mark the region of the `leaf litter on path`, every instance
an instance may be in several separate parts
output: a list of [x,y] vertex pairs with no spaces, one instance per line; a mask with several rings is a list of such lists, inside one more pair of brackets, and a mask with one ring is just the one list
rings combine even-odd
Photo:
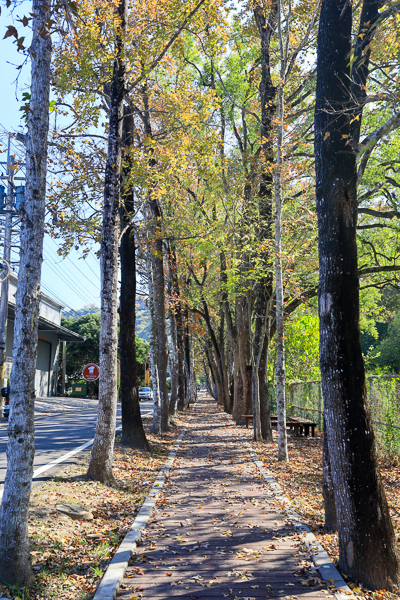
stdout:
[[[131,525],[169,453],[173,444],[184,427],[188,415],[177,415],[169,431],[158,438],[149,432],[149,421],[145,420],[145,430],[153,451],[152,455],[121,446],[119,436],[116,440],[114,455],[113,472],[117,483],[114,488],[86,479],[89,456],[88,452],[79,464],[71,465],[32,491],[29,515],[29,531],[35,582],[29,590],[18,591],[0,584],[0,597],[33,600],[89,600],[94,594],[108,564]],[[74,504],[91,511],[95,518],[91,521],[77,521],[57,511],[56,505]]]

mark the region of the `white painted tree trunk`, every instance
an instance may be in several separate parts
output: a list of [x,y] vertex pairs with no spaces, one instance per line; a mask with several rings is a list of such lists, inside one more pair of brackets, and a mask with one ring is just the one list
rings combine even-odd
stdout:
[[148,242],[147,249],[147,264],[148,282],[149,304],[150,328],[149,342],[150,348],[150,360],[152,380],[153,396],[153,417],[151,431],[157,435],[161,434],[161,404],[160,381],[158,372],[157,349],[157,332],[154,299],[155,280],[154,269],[154,265],[152,260],[150,244]]
[[[285,369],[284,313],[284,293],[282,267],[282,210],[283,198],[282,191],[283,145],[284,123],[284,89],[287,58],[287,43],[285,44],[282,35],[281,23],[282,19],[281,8],[281,2],[278,0],[278,32],[280,48],[281,76],[278,88],[278,113],[276,165],[274,173],[275,203],[275,266],[276,288],[276,342],[277,346],[276,369],[277,403],[278,427],[278,461],[288,461],[286,422],[286,408],[285,385],[286,374]],[[289,23],[285,34],[289,35]]]
[[28,513],[33,469],[34,449],[34,422],[35,376],[37,350],[41,268],[43,253],[47,158],[47,140],[49,125],[50,68],[52,47],[51,38],[47,31],[46,22],[49,17],[50,4],[40,0],[32,0],[33,21],[32,25],[33,35],[31,50],[31,97],[28,118],[28,133],[26,137],[26,174],[25,201],[21,211],[20,252],[20,266],[17,291],[14,333],[13,364],[11,380],[11,401],[8,431],[7,457],[8,461],[0,517],[0,580],[23,586],[30,582],[32,575],[28,538]]
[[193,339],[191,339],[190,360],[190,366],[191,370],[190,374],[191,386],[191,402],[194,403],[197,399],[197,387],[196,380],[195,365],[194,346]]
[[169,354],[169,368],[171,383],[171,395],[169,405],[170,416],[175,415],[177,407],[179,378],[178,367],[178,350],[177,343],[176,320],[174,308],[173,306],[169,308],[169,323],[171,346],[171,351]]
[[113,452],[115,436],[117,397],[117,352],[118,344],[117,321],[117,304],[118,300],[117,277],[118,273],[119,207],[122,142],[123,112],[125,68],[124,58],[127,17],[127,0],[120,0],[117,10],[120,21],[116,43],[117,49],[114,61],[110,100],[109,131],[104,193],[104,201],[100,256],[101,262],[101,314],[99,400],[96,430],[87,477],[110,485],[114,479],[112,472]]

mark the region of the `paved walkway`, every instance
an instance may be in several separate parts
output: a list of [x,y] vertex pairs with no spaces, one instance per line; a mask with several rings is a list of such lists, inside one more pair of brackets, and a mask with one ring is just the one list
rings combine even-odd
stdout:
[[259,474],[254,463],[215,402],[209,398],[202,398],[197,404],[165,490],[164,497],[145,531],[140,547],[127,572],[118,596],[119,600],[179,598],[183,600],[226,598],[233,600],[267,598],[327,599],[329,593],[312,565],[309,553]]

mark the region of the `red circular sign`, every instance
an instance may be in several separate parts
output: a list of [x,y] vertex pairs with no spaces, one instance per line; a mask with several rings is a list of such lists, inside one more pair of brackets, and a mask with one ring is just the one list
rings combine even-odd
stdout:
[[93,363],[88,363],[83,369],[82,374],[85,380],[90,381],[96,381],[99,377],[99,366]]

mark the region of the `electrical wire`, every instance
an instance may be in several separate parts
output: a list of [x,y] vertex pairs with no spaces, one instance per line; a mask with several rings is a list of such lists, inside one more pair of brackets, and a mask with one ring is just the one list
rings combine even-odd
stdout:
[[[62,261],[55,261],[51,255],[51,251],[47,246],[44,250],[48,257],[44,259],[46,264],[54,274],[64,281],[66,279],[56,269],[62,270],[70,277],[74,278],[74,276],[70,269]],[[71,264],[85,279],[85,283],[89,282],[98,292],[99,288],[100,278],[99,274],[94,271],[88,262],[85,263],[88,268],[91,272],[99,281],[99,283],[94,283],[68,256],[64,259],[68,260]],[[22,164],[25,160],[25,153],[22,151],[20,146],[16,144],[12,137],[10,146],[12,151]],[[72,292],[84,302],[87,304],[91,304],[83,294],[81,289],[69,281],[69,285]],[[47,288],[57,301],[64,303],[47,284],[42,283],[42,286]],[[0,125],[4,132],[0,132],[0,137],[8,137],[9,133],[1,122]],[[96,263],[98,267],[98,262],[91,250],[89,254]],[[24,175],[24,165],[19,165],[19,170]],[[13,248],[12,252],[19,258],[19,252]],[[54,239],[49,236],[53,243],[58,247]],[[60,258],[58,254],[56,258]],[[13,262],[18,263],[19,260]],[[73,310],[69,306],[69,310]]]
[[[96,287],[99,285],[94,283],[92,281],[88,279],[86,274],[84,274],[78,266],[73,262],[69,256],[65,256],[63,260],[68,260],[85,278],[86,279]],[[92,270],[89,264],[85,261],[85,264],[90,270],[99,280],[100,282],[100,278],[99,275]],[[55,244],[58,249],[58,246],[54,239],[50,237],[49,239]]]
[[[91,302],[85,297],[83,295],[79,289],[70,281],[69,280],[68,284],[71,290],[76,295],[86,304],[91,304]],[[64,282],[65,282],[65,278],[63,278],[62,274],[61,274],[54,269],[51,263],[49,263],[45,258],[46,266],[51,269],[50,270]]]

